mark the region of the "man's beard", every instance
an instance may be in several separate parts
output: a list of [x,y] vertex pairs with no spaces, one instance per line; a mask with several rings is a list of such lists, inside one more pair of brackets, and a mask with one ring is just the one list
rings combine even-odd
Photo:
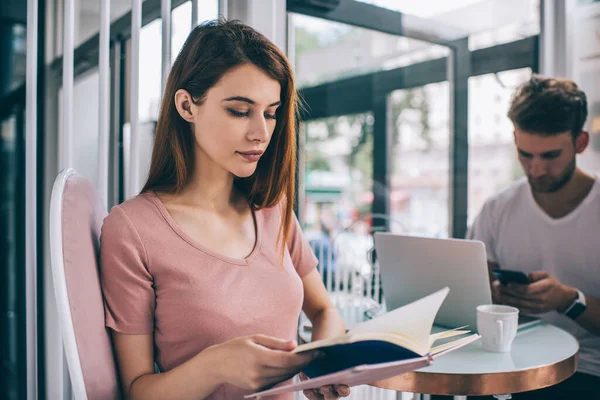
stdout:
[[572,161],[568,165],[559,177],[555,178],[550,176],[543,176],[539,178],[532,178],[528,176],[528,180],[533,192],[540,193],[552,193],[557,191],[564,187],[571,179],[576,169],[576,161],[575,156]]

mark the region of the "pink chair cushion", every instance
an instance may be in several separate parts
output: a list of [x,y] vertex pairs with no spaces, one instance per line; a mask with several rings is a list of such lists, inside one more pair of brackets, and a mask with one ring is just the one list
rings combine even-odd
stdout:
[[102,201],[90,181],[76,174],[69,177],[64,188],[62,210],[62,231],[64,266],[70,308],[77,345],[87,396],[89,400],[104,399],[120,399],[120,390],[116,365],[109,333],[105,325],[105,317],[99,275],[99,266],[98,262],[101,226],[107,213]]

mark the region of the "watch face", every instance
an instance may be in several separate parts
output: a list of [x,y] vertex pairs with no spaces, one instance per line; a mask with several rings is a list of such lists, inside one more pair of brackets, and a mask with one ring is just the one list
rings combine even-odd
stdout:
[[579,302],[576,302],[571,308],[566,315],[571,318],[574,319],[578,317],[580,315],[585,311],[587,307],[583,304]]

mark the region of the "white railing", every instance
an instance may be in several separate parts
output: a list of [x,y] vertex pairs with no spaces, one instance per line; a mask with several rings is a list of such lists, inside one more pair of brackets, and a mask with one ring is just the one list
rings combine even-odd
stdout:
[[[363,321],[366,313],[379,309],[384,301],[381,295],[381,280],[379,264],[374,256],[373,232],[384,229],[366,227],[365,218],[355,221],[346,228],[332,237],[324,233],[309,240],[310,245],[319,261],[317,268],[322,278],[331,299],[340,312],[347,328]],[[403,393],[363,385],[352,388],[350,399],[373,400],[406,400],[413,399],[415,395],[411,393]],[[383,220],[389,225],[399,226],[402,231],[406,231],[400,223],[380,214],[373,214],[366,217],[376,220]],[[297,393],[296,400],[305,398],[301,393]],[[307,323],[306,317],[302,315],[301,324]]]
[[[349,397],[343,398],[350,400],[411,400],[413,395],[409,393],[400,393],[390,390],[382,389],[364,385],[351,388],[351,393]],[[295,400],[306,400],[306,398],[301,392],[297,392],[295,396]]]
[[383,214],[371,214],[361,219],[354,221],[348,226],[332,236],[323,233],[309,240],[312,248],[319,261],[318,269],[328,292],[337,307],[342,307],[363,305],[368,308],[382,304],[380,268],[375,256],[373,236],[374,232],[387,230],[385,228],[371,227],[367,224],[366,219],[384,221],[386,226],[394,226],[395,231],[405,232],[407,231],[403,225]]

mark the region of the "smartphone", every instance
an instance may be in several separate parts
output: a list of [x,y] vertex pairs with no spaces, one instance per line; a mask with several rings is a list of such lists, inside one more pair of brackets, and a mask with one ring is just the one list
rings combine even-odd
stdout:
[[531,283],[528,277],[524,272],[518,271],[502,269],[494,269],[493,272],[496,278],[503,284],[514,283],[527,285],[527,284]]

